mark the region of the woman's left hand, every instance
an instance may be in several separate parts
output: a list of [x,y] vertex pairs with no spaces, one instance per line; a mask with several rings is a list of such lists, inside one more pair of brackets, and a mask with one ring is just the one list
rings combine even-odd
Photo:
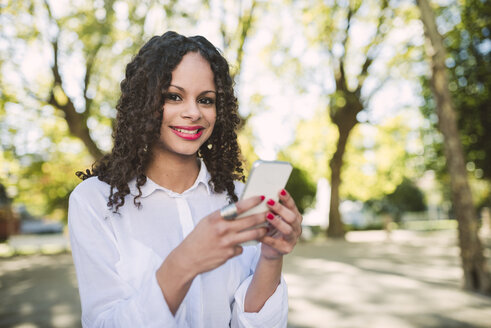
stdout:
[[291,252],[296,244],[302,232],[301,224],[302,220],[302,216],[298,210],[293,199],[287,191],[283,189],[279,194],[279,202],[276,202],[270,199],[266,202],[270,210],[267,214],[267,219],[271,226],[270,229],[274,229],[272,235],[269,234],[261,239],[262,245],[261,255],[267,259],[277,259]]

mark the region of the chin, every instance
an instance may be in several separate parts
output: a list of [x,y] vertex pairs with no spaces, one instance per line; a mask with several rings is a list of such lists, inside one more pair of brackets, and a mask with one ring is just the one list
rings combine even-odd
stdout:
[[185,150],[175,151],[175,155],[176,154],[183,157],[187,158],[188,157],[196,157],[198,154],[198,149],[194,149],[192,150]]

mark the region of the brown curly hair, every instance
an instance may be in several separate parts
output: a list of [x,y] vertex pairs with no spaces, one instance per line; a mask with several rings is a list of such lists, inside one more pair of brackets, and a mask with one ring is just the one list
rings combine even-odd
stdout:
[[135,177],[139,193],[132,202],[138,207],[142,204],[137,200],[142,194],[140,187],[147,182],[145,171],[152,157],[150,150],[152,146],[159,138],[166,92],[171,82],[173,71],[188,52],[197,52],[210,63],[217,92],[216,106],[217,118],[211,137],[199,148],[198,154],[204,161],[211,176],[210,186],[217,193],[227,191],[229,201],[236,201],[234,180],[244,181],[242,165],[236,131],[240,121],[237,110],[238,106],[227,61],[207,39],[201,36],[186,37],[170,30],[161,36],[154,36],[145,44],[126,67],[125,77],[121,83],[121,96],[116,107],[117,115],[113,133],[114,145],[112,151],[93,164],[92,169],[85,172],[78,171],[76,175],[83,180],[93,176],[109,184],[111,188],[107,205],[116,212],[125,204],[125,198],[130,192],[128,184]]

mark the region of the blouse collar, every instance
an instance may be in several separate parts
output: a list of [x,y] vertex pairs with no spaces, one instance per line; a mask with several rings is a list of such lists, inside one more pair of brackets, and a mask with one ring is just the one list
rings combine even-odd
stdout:
[[[142,193],[141,197],[143,198],[148,196],[156,190],[162,190],[172,197],[180,197],[184,195],[188,194],[197,189],[200,184],[204,185],[209,196],[211,193],[209,182],[211,180],[211,176],[209,173],[203,160],[200,157],[200,170],[196,180],[193,185],[182,193],[178,193],[163,187],[158,184],[147,177],[147,181],[144,185],[140,187]],[[133,178],[129,183],[130,192],[133,196],[137,196],[139,194],[138,189],[136,186],[136,178]]]

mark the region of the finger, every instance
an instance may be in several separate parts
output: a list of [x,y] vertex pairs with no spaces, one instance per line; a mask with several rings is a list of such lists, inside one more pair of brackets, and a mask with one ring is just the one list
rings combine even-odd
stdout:
[[282,204],[283,204],[288,208],[294,212],[300,214],[296,205],[293,199],[290,194],[285,190],[287,189],[282,189],[279,193],[279,198]]
[[281,216],[284,220],[290,224],[294,224],[297,214],[282,204],[273,200],[274,199],[269,199],[266,204],[270,209],[273,212]]
[[280,216],[276,216],[270,212],[266,214],[266,218],[267,218],[269,223],[285,236],[289,236],[293,233],[293,229],[291,225],[284,221]]
[[266,214],[264,211],[263,213],[259,213],[247,216],[233,221],[229,221],[230,226],[232,230],[237,232],[249,229],[253,227],[258,225],[263,224],[266,222]]
[[[263,196],[255,196],[236,202],[235,204],[235,217],[258,205],[266,198]],[[225,208],[231,206],[229,205],[234,205],[234,204],[229,204],[221,209],[217,210],[209,215],[213,220],[219,220],[224,219],[222,212]],[[230,219],[226,219],[226,221],[233,221]]]
[[252,229],[239,232],[232,237],[232,243],[235,244],[239,244],[254,240],[259,240],[263,238],[267,233],[267,229],[265,228],[258,228],[256,229]]
[[239,215],[254,207],[258,205],[265,199],[264,196],[255,196],[236,202],[237,212]]
[[265,235],[270,236],[278,236],[280,233],[276,228],[269,224],[268,223],[267,230],[267,234]]
[[291,222],[291,224],[296,232],[300,236],[302,232],[301,224],[303,220],[303,218],[296,205],[293,198],[291,196],[286,189],[282,189],[279,193],[279,199],[283,205],[284,205],[295,213],[296,213],[295,222]]
[[264,237],[260,239],[260,242],[269,246],[275,249],[282,254],[286,254],[290,253],[293,249],[294,245],[282,239],[279,239],[268,236],[264,236]]
[[239,245],[235,245],[234,248],[234,255],[232,256],[237,256],[241,254],[242,254],[243,250],[243,247]]

